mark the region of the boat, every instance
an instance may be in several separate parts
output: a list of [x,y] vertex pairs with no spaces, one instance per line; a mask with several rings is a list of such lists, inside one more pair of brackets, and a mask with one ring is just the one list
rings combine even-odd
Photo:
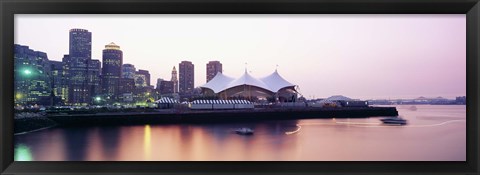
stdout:
[[242,135],[252,135],[254,132],[255,131],[249,128],[240,128],[234,131],[237,132],[235,133]]
[[387,118],[379,119],[385,124],[392,124],[405,125],[407,124],[407,120],[404,119],[399,117],[391,117]]

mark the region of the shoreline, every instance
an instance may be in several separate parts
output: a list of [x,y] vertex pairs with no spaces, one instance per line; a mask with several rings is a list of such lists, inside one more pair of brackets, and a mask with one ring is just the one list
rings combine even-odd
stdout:
[[48,126],[43,128],[32,130],[27,131],[18,133],[14,133],[14,136],[27,134],[30,133],[43,130],[55,127],[58,125],[54,125],[52,126]]
[[347,107],[342,108],[305,108],[257,109],[235,110],[161,110],[154,112],[105,113],[87,114],[49,115],[47,117],[63,126],[90,125],[121,125],[144,124],[171,124],[194,123],[221,123],[244,122],[251,122],[271,120],[291,120],[304,119],[327,118],[360,118],[375,117],[398,116],[398,112],[395,107]]
[[54,127],[59,125],[58,123],[52,120],[47,117],[31,117],[33,118],[28,118],[14,119],[14,135],[20,135],[42,130]]
[[83,113],[75,114],[49,114],[43,117],[38,117],[15,119],[14,135],[20,135],[55,127],[84,126],[114,126],[148,124],[195,124],[218,123],[251,122],[266,121],[285,120],[343,118],[361,118],[376,117],[399,116],[396,107],[351,107],[347,108],[343,108],[284,108],[233,110],[179,110],[175,109],[161,110],[154,112],[119,112],[87,114]]

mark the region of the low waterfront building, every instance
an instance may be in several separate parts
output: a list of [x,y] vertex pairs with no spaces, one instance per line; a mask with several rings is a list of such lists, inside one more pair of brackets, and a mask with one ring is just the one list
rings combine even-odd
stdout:
[[466,96],[458,96],[460,97],[456,97],[455,101],[457,105],[458,104],[466,104]]
[[364,101],[355,99],[351,99],[351,98],[340,95],[336,95],[328,98],[313,102],[311,102],[307,105],[313,107],[368,107],[369,103],[368,101]]
[[190,109],[203,110],[213,110],[232,109],[253,109],[255,105],[251,102],[246,100],[195,100],[189,104]]
[[162,98],[154,102],[155,103],[156,103],[158,108],[163,109],[173,108],[175,106],[173,105],[179,104],[179,102],[173,98],[165,97]]

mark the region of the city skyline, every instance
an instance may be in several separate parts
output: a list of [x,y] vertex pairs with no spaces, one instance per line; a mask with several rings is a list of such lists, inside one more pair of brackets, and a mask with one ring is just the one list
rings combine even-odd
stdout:
[[[439,96],[450,98],[466,95],[465,15],[360,15],[356,16],[342,15],[303,15],[291,17],[279,15],[226,15],[230,18],[202,15],[191,16],[187,15],[122,15],[116,16],[106,15],[16,15],[15,43],[28,46],[32,49],[47,53],[49,60],[61,60],[57,53],[68,54],[68,37],[64,37],[62,33],[74,28],[83,28],[92,32],[92,59],[101,60],[98,54],[102,49],[97,47],[113,42],[123,47],[124,63],[129,63],[138,68],[150,71],[153,81],[158,78],[169,79],[172,66],[178,65],[181,61],[186,60],[202,67],[195,69],[195,87],[203,85],[206,81],[205,77],[206,73],[202,66],[213,60],[219,60],[223,65],[223,71],[228,76],[239,77],[246,68],[255,77],[265,76],[276,70],[276,64],[280,74],[300,86],[300,92],[307,98],[320,98],[335,95],[343,95],[359,99],[376,98],[410,98],[422,96],[434,97]],[[140,32],[138,37],[147,41],[133,40],[127,30],[119,27],[108,33],[108,24],[118,27],[120,19],[137,24],[134,20],[161,20],[166,32],[155,32],[152,40],[148,40]],[[28,27],[39,22],[50,24],[36,28]],[[42,37],[52,37],[52,42],[42,44]],[[248,34],[252,35],[249,42],[240,38]],[[66,16],[75,17],[71,22],[66,22]],[[350,27],[356,26],[355,30],[345,30],[345,26]],[[408,32],[415,32],[414,36],[407,36]],[[393,45],[378,43],[374,41],[382,41]],[[329,28],[324,29],[320,27],[330,24]],[[361,47],[359,43],[371,43]],[[180,30],[176,33],[171,30],[176,28]],[[67,52],[58,48],[67,47]],[[35,35],[38,31],[46,35]],[[141,56],[140,52],[146,52],[146,56]],[[234,32],[239,32],[237,36],[232,36]],[[305,40],[310,44],[300,44]],[[335,30],[344,31],[336,34]],[[192,44],[180,41],[191,41]],[[242,34],[241,29],[247,29]],[[318,42],[322,47],[316,46]],[[237,42],[241,44],[231,44]]]

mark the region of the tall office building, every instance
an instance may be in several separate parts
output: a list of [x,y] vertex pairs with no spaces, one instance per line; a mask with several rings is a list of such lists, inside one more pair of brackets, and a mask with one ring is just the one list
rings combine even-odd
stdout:
[[209,61],[206,65],[206,82],[208,82],[215,77],[218,72],[221,72],[222,74],[222,64],[218,61]]
[[87,86],[88,90],[90,93],[91,98],[93,98],[97,96],[102,94],[101,81],[101,76],[100,78],[101,72],[101,62],[98,60],[94,60],[92,59],[87,61],[88,68],[87,73]]
[[136,69],[134,65],[130,64],[123,64],[122,69],[122,78],[124,78],[135,79]]
[[145,87],[150,86],[150,75],[149,71],[140,69],[136,72],[135,77],[135,85],[138,87]]
[[111,44],[105,45],[105,49],[103,50],[102,83],[102,93],[107,96],[107,98],[113,99],[117,99],[119,94],[119,82],[122,75],[123,56],[123,52],[121,51],[119,46],[112,42]]
[[135,84],[134,101],[141,102],[145,102],[146,100],[151,98],[154,94],[154,87],[152,86],[150,86],[150,75],[149,71],[140,69],[136,72],[135,77]]
[[174,92],[174,83],[171,81],[167,81],[160,78],[158,79],[157,80],[156,89],[159,94],[162,95],[166,95],[173,94]]
[[119,94],[131,93],[135,92],[135,84],[134,79],[128,78],[120,78],[119,83]]
[[189,61],[181,61],[183,62],[179,63],[179,93],[182,94],[192,94],[194,89],[194,65]]
[[74,95],[71,95],[71,91],[73,91],[71,87],[71,83],[70,78],[71,80],[70,74],[70,70],[71,60],[68,54],[67,54],[63,56],[62,61],[62,65],[64,77],[64,82],[63,87],[65,90],[64,99],[64,103],[69,104],[73,104],[71,98]]
[[160,87],[161,86],[161,82],[166,80],[163,80],[165,79],[159,78],[157,80],[156,86],[155,86],[158,91]]
[[173,93],[178,93],[178,85],[177,72],[175,66],[174,66],[172,70],[172,74],[170,82],[171,81],[173,82],[173,86],[174,90],[173,88]]
[[49,99],[51,92],[52,87],[51,80],[51,66],[46,53],[32,50],[28,46],[24,46],[15,44],[14,47],[14,91],[15,95],[14,102],[15,104],[24,105],[32,105],[36,104],[43,105],[49,105],[50,100]]
[[125,94],[133,94],[135,91],[135,86],[136,70],[135,66],[131,64],[123,64],[122,67],[122,78],[120,79],[119,86],[119,93],[124,95],[125,97]]
[[65,69],[67,85],[68,89],[68,96],[67,103],[73,105],[85,105],[91,102],[92,100],[91,98],[92,92],[90,92],[88,69],[89,68],[88,64],[91,59],[91,39],[92,34],[88,30],[82,29],[71,29],[69,32],[69,55],[64,58]]
[[64,102],[65,102],[67,98],[68,93],[67,92],[67,86],[66,86],[64,73],[63,64],[61,61],[50,61],[51,71],[51,82],[54,94],[54,96],[59,97],[63,103]]
[[91,59],[91,54],[92,34],[88,30],[82,29],[71,29],[69,32],[69,55],[72,57],[88,59]]

